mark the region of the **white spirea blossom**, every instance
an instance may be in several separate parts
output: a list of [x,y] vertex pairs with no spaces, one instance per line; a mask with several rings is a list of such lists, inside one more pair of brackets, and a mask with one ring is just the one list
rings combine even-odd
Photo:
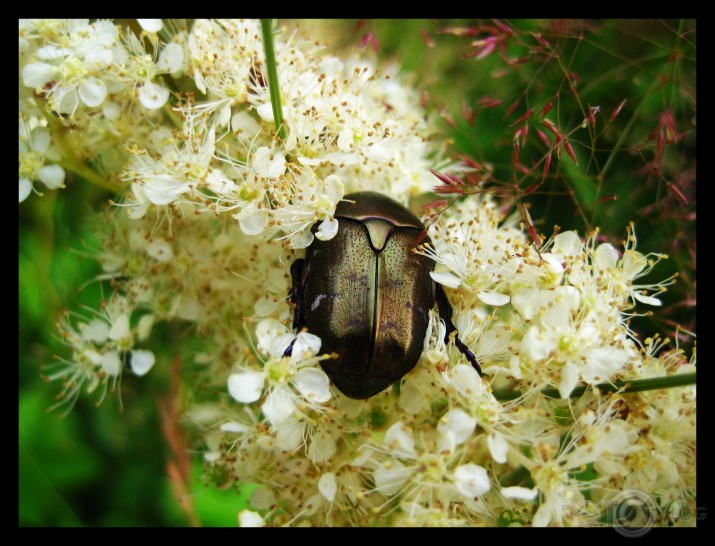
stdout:
[[[537,252],[527,234],[489,196],[470,195],[453,204],[428,229],[429,241],[413,250],[436,264],[431,278],[445,289],[461,341],[476,355],[484,374],[480,376],[456,346],[437,310],[430,310],[422,355],[415,368],[390,388],[366,400],[351,400],[337,390],[320,365],[333,357],[311,331],[294,331],[290,266],[314,240],[331,240],[341,227],[334,210],[347,193],[363,190],[382,192],[407,206],[430,190],[434,179],[428,168],[440,160],[416,95],[395,72],[358,58],[338,58],[299,32],[274,35],[286,138],[279,137],[271,106],[260,25],[253,20],[138,21],[139,36],[111,21],[21,21],[19,201],[66,184],[64,166],[86,157],[108,181],[118,172],[127,192],[97,225],[102,244],[95,252],[108,293],[99,311],[62,316],[58,329],[70,353],[44,373],[64,386],[60,405],[71,405],[82,391],[98,392],[100,400],[122,380],[138,382],[179,354],[196,396],[188,397],[185,419],[200,437],[207,476],[222,476],[222,486],[255,484],[249,503],[234,515],[239,526],[534,525],[599,525],[605,509],[621,490],[640,489],[665,503],[695,507],[695,388],[691,387],[635,393],[606,393],[604,385],[695,371],[693,362],[658,337],[641,342],[629,330],[628,318],[655,306],[668,281],[644,282],[662,256],[639,254],[632,228],[623,249],[569,230],[558,234]],[[158,323],[170,323],[177,347],[161,351],[151,335]]]

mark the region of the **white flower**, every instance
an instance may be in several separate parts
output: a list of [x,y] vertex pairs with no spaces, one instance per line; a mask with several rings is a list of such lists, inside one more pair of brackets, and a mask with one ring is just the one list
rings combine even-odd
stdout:
[[491,432],[487,437],[487,444],[493,459],[498,463],[506,463],[509,446],[503,435],[497,432]]
[[260,321],[256,328],[256,335],[258,340],[257,349],[262,353],[272,357],[282,357],[285,351],[292,341],[294,336],[282,322],[272,318],[268,318]]
[[491,484],[486,470],[481,466],[471,463],[458,466],[454,471],[453,478],[458,491],[467,498],[473,498],[486,494],[491,488]]
[[19,128],[19,190],[20,203],[33,191],[33,181],[39,180],[49,189],[53,190],[64,187],[65,171],[61,166],[46,162],[58,155],[51,142],[51,135],[48,129],[39,125],[31,128],[21,117]]
[[169,95],[169,90],[151,82],[147,82],[140,87],[138,95],[141,103],[144,107],[150,110],[158,109],[164,105],[168,99]]
[[457,288],[461,285],[461,280],[456,276],[449,272],[442,272],[434,271],[430,273],[431,278],[436,282],[450,288]]
[[268,395],[261,409],[270,423],[275,426],[280,425],[284,423],[295,416],[296,410],[296,406],[293,398],[288,390],[284,388],[277,388]]
[[173,259],[174,255],[171,244],[162,238],[156,238],[149,243],[146,248],[146,251],[149,256],[161,262],[167,262]]
[[53,66],[49,64],[41,62],[25,65],[22,73],[23,83],[28,87],[40,89],[54,78],[55,70]]
[[39,169],[37,176],[38,180],[44,183],[47,188],[52,189],[56,189],[64,187],[65,172],[63,168],[58,165],[46,165]]
[[310,443],[306,451],[306,454],[311,461],[316,464],[323,463],[330,460],[333,457],[337,450],[337,445],[333,437],[329,434],[323,432],[319,434],[314,434]]
[[330,240],[337,234],[338,228],[338,221],[334,219],[327,219],[322,222],[319,226],[318,230],[315,235],[315,237],[322,241]]
[[579,256],[583,249],[583,244],[577,233],[574,231],[565,231],[567,232],[562,232],[555,236],[553,245],[551,249],[551,254],[562,263],[566,263],[571,262],[573,258]]
[[567,362],[565,366],[563,367],[561,375],[561,381],[559,385],[559,393],[562,398],[568,398],[578,382],[580,375],[579,367],[574,362]]
[[304,399],[312,402],[323,403],[327,402],[331,396],[329,386],[329,380],[326,374],[322,370],[315,368],[304,368],[297,372],[293,380],[296,388]]
[[524,500],[528,501],[533,500],[537,497],[538,493],[538,489],[534,488],[531,489],[519,486],[511,486],[500,489],[500,491],[503,496],[507,498],[520,500]]
[[337,488],[336,479],[335,473],[331,472],[327,472],[320,476],[319,480],[318,485],[319,490],[325,499],[329,502],[333,502],[335,498],[337,492]]
[[102,355],[99,363],[102,369],[110,376],[114,377],[119,376],[123,368],[120,356],[116,351],[110,351]]
[[505,305],[510,302],[510,298],[508,295],[499,293],[497,292],[491,291],[489,292],[480,292],[478,296],[481,301],[489,305],[496,306],[501,306]]
[[466,398],[476,398],[484,393],[485,388],[480,377],[476,371],[472,366],[462,364],[458,364],[448,371],[442,374],[445,381],[449,384],[460,394]]
[[399,492],[403,485],[412,473],[410,469],[405,467],[400,461],[393,461],[389,467],[380,466],[375,471],[373,475],[375,482],[376,490],[387,496],[391,496]]
[[265,526],[265,522],[259,513],[248,509],[245,509],[240,512],[238,516],[239,522],[239,527],[261,527]]
[[157,62],[157,68],[162,71],[173,75],[180,74],[186,69],[186,62],[184,49],[180,44],[171,42],[162,49]]
[[132,350],[130,358],[132,372],[138,376],[143,376],[147,374],[155,364],[155,356],[153,352],[148,350]]
[[137,21],[141,26],[145,30],[149,32],[159,32],[163,27],[163,23],[161,19],[137,19]]
[[405,426],[402,422],[398,421],[391,426],[387,431],[385,435],[384,443],[394,453],[401,457],[414,458],[416,454],[411,428]]
[[582,369],[581,374],[583,378],[587,383],[594,384],[606,380],[624,367],[630,356],[630,352],[625,350],[612,347],[599,347],[589,352],[586,356],[586,362]]
[[304,332],[299,332],[294,342],[291,355],[293,359],[300,360],[314,356],[318,354],[320,350],[322,342],[318,336]]
[[477,420],[459,408],[455,408],[448,411],[440,420],[438,427],[438,431],[442,434],[451,434],[457,444],[461,444],[470,438],[476,428]]
[[19,202],[22,202],[29,196],[33,189],[32,182],[26,178],[19,178]]
[[234,217],[239,220],[239,224],[242,231],[247,235],[257,235],[263,232],[267,227],[269,219],[269,213],[265,210],[253,206],[250,208],[244,209],[241,213],[237,213]]
[[265,178],[276,178],[282,175],[285,171],[286,162],[284,156],[277,150],[264,146],[257,149],[254,156],[252,165],[258,175]]
[[85,105],[92,107],[97,107],[103,103],[107,95],[107,87],[103,81],[95,77],[90,77],[87,80],[80,84],[78,89],[80,98]]
[[96,344],[101,344],[105,343],[109,336],[109,326],[107,322],[98,319],[94,319],[86,323],[80,323],[79,326],[80,331],[91,341]]
[[265,380],[265,373],[250,370],[246,370],[241,372],[230,375],[228,379],[228,389],[231,396],[239,402],[246,403],[251,403],[257,401],[260,397],[262,393]]
[[128,313],[123,313],[118,315],[111,324],[108,334],[109,339],[114,340],[119,340],[127,338],[130,334],[130,318]]

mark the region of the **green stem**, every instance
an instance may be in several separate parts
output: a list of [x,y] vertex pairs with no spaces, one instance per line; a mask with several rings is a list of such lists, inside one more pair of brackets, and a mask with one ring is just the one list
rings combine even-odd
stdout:
[[[610,392],[629,393],[663,389],[692,385],[696,383],[696,373],[687,373],[685,374],[677,374],[669,376],[636,380],[620,380],[609,383],[603,383],[599,384],[594,387],[588,386],[581,386],[574,388],[569,397],[572,398],[577,398],[581,396],[589,389],[594,388],[604,392]],[[493,395],[500,401],[506,401],[515,399],[520,397],[523,393],[517,390],[503,389],[493,391]],[[558,389],[554,388],[546,388],[539,391],[542,395],[552,398],[561,398]]]
[[283,141],[286,137],[285,128],[283,122],[283,115],[281,102],[276,60],[270,19],[260,19],[261,23],[265,54],[269,91],[274,119],[275,126],[277,127],[278,135]]
[[[123,187],[108,180],[75,158],[68,158],[59,162],[59,165],[65,169],[73,172],[92,184],[118,195],[124,193],[124,188]],[[62,150],[65,150],[64,145]]]

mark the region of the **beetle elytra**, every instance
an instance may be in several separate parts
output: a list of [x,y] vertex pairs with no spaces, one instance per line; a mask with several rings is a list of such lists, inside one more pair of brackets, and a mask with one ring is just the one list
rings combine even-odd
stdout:
[[[305,259],[296,260],[291,267],[292,285],[290,296],[295,307],[293,326],[296,331],[305,328],[322,339],[321,353],[336,353],[339,357],[321,362],[321,366],[339,390],[352,399],[366,399],[389,387],[412,369],[421,355],[429,319],[428,312],[437,302],[440,316],[446,325],[446,343],[456,329],[451,319],[452,308],[441,286],[430,277],[435,261],[412,251],[417,245],[424,226],[414,214],[390,198],[376,192],[361,192],[348,195],[338,204],[335,215],[340,227],[335,237],[327,241],[316,240],[308,247]],[[481,376],[481,370],[477,359],[455,333],[454,342]],[[284,354],[291,355],[292,344]]]

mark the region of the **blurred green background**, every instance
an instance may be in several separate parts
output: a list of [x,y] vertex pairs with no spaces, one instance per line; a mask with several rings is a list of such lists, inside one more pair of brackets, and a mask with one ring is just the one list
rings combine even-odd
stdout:
[[[650,276],[657,281],[677,272],[681,278],[663,297],[664,306],[652,317],[633,319],[633,327],[644,336],[659,332],[672,337],[678,326],[695,332],[695,113],[695,22],[690,20],[563,20],[465,21],[417,20],[341,21],[286,21],[332,43],[336,51],[349,50],[399,66],[424,97],[428,110],[435,115],[436,128],[448,136],[452,151],[491,167],[491,177],[481,190],[495,194],[513,209],[515,200],[527,207],[538,231],[549,237],[555,224],[584,233],[599,225],[602,237],[619,247],[629,221],[635,222],[639,251],[667,253],[671,257]],[[201,460],[190,435],[185,439],[188,457],[180,462],[170,444],[177,437],[163,431],[161,423],[181,424],[161,417],[167,399],[176,404],[183,394],[171,390],[172,326],[157,329],[152,348],[157,355],[157,366],[140,381],[127,373],[121,384],[123,409],[113,393],[97,408],[95,396],[81,396],[74,410],[61,419],[61,411],[49,412],[60,385],[42,380],[43,367],[68,354],[57,338],[55,323],[65,309],[96,308],[109,289],[91,280],[100,270],[84,253],[98,245],[96,212],[105,209],[110,195],[79,180],[69,180],[67,190],[31,197],[19,206],[19,525],[24,526],[108,526],[233,525],[249,491],[222,490],[206,485],[201,476]],[[575,129],[571,139],[578,166],[565,154],[554,159],[542,184],[543,159],[547,150],[535,133],[540,127],[536,112],[529,121],[530,131],[520,148],[519,161],[529,173],[514,172],[513,153],[514,122],[531,107],[538,110],[550,101],[554,104],[547,117],[567,132]],[[190,489],[169,476],[173,464],[189,464],[192,480]],[[576,130],[592,105],[600,107],[595,126]],[[184,511],[176,497],[187,492],[192,510]],[[679,342],[689,352],[693,345],[692,336],[680,335]],[[492,38],[499,44],[489,55],[478,58]],[[608,119],[623,100],[625,104],[613,122]],[[657,134],[663,135],[660,152]]]

